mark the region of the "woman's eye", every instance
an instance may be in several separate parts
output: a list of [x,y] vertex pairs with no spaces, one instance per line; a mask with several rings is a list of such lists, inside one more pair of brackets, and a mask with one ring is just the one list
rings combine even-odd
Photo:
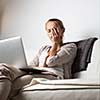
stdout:
[[46,31],[49,33],[52,31],[49,29]]

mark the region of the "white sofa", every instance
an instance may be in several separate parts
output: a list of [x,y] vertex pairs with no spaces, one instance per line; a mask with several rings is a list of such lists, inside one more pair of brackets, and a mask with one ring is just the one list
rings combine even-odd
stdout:
[[[22,89],[19,94],[12,98],[14,99],[11,100],[41,100],[41,97],[44,100],[67,100],[65,99],[70,100],[100,100],[100,91],[99,93],[100,89],[100,51],[99,53],[100,49],[100,38],[98,38],[94,44],[91,58],[91,63],[89,63],[86,71],[77,72],[75,75],[79,77],[77,79],[73,79],[67,80],[68,79],[60,80],[44,81],[40,81],[40,83],[34,85],[29,87],[29,88],[24,89],[24,90]],[[84,86],[79,88],[75,87],[72,87],[67,84],[71,84],[69,83],[73,84],[77,84],[75,85],[79,84]],[[61,87],[61,85],[60,86],[56,84],[66,84],[65,85]],[[95,86],[95,85],[98,87],[91,87],[87,86],[87,84],[91,86]],[[43,82],[46,84],[45,86],[43,83]],[[44,86],[43,87],[43,88],[40,87]],[[52,85],[53,83],[53,87]],[[54,85],[55,84],[57,85]]]
[[[5,83],[1,80],[0,85],[0,90],[1,92],[5,92],[5,97],[2,97],[2,95],[0,95],[0,100],[6,100],[6,97],[9,91],[12,87],[12,91],[10,92],[11,100],[42,100],[40,99],[47,100],[81,100],[100,100],[100,66],[100,37],[95,43],[93,47],[92,55],[91,59],[91,63],[89,63],[86,71],[82,71],[75,74],[75,75],[79,77],[76,79],[71,79],[69,80],[65,79],[63,80],[41,81],[38,82],[33,80],[35,82],[37,82],[32,86],[31,86],[28,88],[23,89],[19,91],[23,84],[28,83],[29,83],[33,76],[31,75],[26,75],[16,79],[13,83],[13,85],[11,85],[11,83],[9,81]],[[78,84],[79,86],[78,88],[77,86]],[[4,87],[3,89],[2,91],[2,87]],[[74,84],[75,86],[73,86]],[[62,84],[64,85],[61,85]]]
[[86,71],[84,71],[77,73],[80,79],[94,80],[96,80],[100,82],[100,38],[97,38],[99,39],[95,41],[93,48],[91,59],[91,63],[89,63]]

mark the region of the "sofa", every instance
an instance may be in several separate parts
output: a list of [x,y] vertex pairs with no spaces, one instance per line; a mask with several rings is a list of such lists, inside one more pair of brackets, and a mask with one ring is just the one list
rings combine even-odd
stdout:
[[[4,92],[5,97],[1,95],[3,93],[0,93],[0,100],[6,100],[7,96],[9,99],[10,100],[42,100],[40,99],[47,100],[86,100],[100,100],[100,76],[99,78],[100,72],[100,58],[99,54],[100,46],[100,38],[95,37],[91,37],[89,38],[77,41],[73,41],[75,42],[78,48],[77,56],[76,57],[73,63],[72,68],[72,79],[54,80],[49,80],[41,78],[33,78],[33,75],[26,74],[18,77],[13,81],[13,85],[9,80],[5,80],[5,82],[1,80],[0,81],[0,92]],[[28,85],[25,85],[27,83]],[[24,84],[25,86],[23,86]],[[10,89],[10,93],[9,91]]]

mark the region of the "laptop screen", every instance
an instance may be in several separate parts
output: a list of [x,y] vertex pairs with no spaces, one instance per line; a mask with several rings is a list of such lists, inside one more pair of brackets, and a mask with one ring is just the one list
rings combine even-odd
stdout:
[[8,64],[12,66],[15,66],[17,68],[26,68],[27,67],[27,63],[26,59],[23,45],[22,40],[22,38],[20,37],[11,37],[13,38],[3,39],[5,40],[0,40],[0,63],[4,63]]

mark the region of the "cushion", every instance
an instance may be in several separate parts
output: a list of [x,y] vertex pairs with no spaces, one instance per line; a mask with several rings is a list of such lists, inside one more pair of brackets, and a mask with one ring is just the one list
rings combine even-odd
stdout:
[[91,56],[94,43],[97,39],[96,37],[93,37],[86,39],[74,42],[76,44],[77,48],[77,53],[74,61],[72,65],[72,74],[74,74],[74,73],[86,70],[88,65],[91,61]]

